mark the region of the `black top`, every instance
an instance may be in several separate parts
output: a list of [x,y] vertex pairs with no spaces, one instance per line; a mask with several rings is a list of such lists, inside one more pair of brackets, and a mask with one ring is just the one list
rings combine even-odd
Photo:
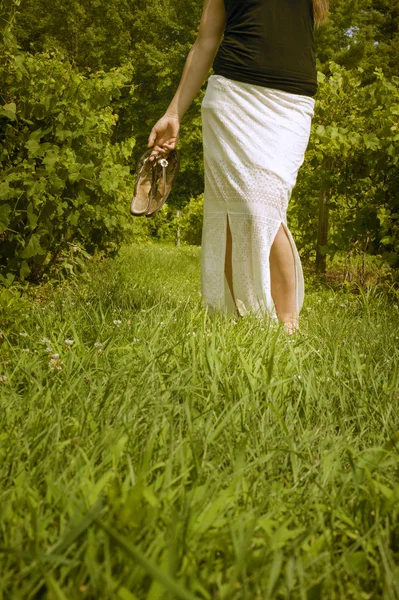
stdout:
[[317,91],[316,53],[313,33],[314,25],[313,0],[224,0],[226,11],[226,25],[223,38],[213,63],[214,73],[234,80],[277,89],[301,95],[314,96]]

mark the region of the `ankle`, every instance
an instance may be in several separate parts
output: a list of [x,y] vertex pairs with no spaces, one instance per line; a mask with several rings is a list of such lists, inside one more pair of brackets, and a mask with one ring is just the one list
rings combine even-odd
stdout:
[[297,316],[292,314],[293,313],[286,313],[284,314],[280,314],[279,317],[280,322],[284,325],[284,329],[285,333],[290,334],[295,333],[293,332],[299,331],[299,325]]
[[300,331],[299,326],[297,321],[293,322],[288,322],[288,321],[283,323],[284,327],[284,331],[287,335],[291,335],[295,333]]

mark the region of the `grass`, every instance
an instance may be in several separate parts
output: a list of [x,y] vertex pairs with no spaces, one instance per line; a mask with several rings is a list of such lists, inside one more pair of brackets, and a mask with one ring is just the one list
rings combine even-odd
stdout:
[[237,323],[221,315],[211,319],[202,308],[199,292],[199,252],[198,248],[125,247],[119,258],[90,264],[88,271],[70,283],[33,289],[23,299],[2,293],[3,309],[0,385],[0,599],[116,599],[124,600],[219,599],[231,600],[304,599],[399,599],[399,470],[399,311],[398,304],[376,286],[354,293],[308,284],[301,319],[302,335],[287,336],[263,319],[248,316]]

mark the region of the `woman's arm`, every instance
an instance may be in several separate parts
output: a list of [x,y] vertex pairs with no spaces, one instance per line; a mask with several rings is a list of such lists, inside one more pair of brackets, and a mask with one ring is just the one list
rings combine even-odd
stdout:
[[204,7],[197,38],[190,51],[187,57],[180,82],[174,97],[171,102],[165,114],[181,119],[197,94],[208,74],[224,33],[226,13],[225,12],[224,0],[205,0]]
[[150,134],[147,147],[151,147],[155,143],[154,150],[150,159],[158,153],[165,155],[176,147],[181,120],[197,94],[208,74],[224,33],[226,16],[224,0],[204,0],[204,6],[197,37],[187,57],[180,82],[173,98],[163,117],[156,123]]

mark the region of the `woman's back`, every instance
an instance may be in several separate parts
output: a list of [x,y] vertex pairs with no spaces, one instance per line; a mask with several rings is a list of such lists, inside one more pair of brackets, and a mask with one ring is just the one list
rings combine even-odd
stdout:
[[279,89],[293,93],[312,96],[317,92],[316,54],[313,34],[314,28],[313,0],[225,0],[226,22],[224,37],[213,62],[214,73],[239,81]]

